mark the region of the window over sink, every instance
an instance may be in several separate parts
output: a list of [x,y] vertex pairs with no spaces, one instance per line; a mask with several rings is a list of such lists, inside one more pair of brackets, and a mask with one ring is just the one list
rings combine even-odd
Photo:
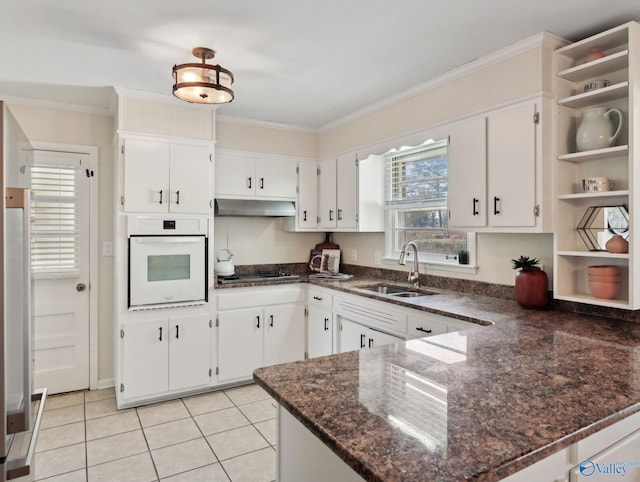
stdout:
[[459,251],[468,251],[470,260],[475,260],[475,233],[453,231],[448,229],[448,174],[447,139],[437,140],[429,139],[420,145],[393,149],[384,154],[386,171],[385,179],[386,225],[385,233],[386,257],[398,259],[403,246],[409,241],[414,241],[418,246],[420,262],[448,265],[458,265]]

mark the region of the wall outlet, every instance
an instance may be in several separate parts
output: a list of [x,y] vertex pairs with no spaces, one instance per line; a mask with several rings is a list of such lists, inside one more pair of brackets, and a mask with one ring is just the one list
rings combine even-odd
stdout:
[[351,253],[351,261],[353,262],[357,261],[357,250],[356,248],[352,248]]

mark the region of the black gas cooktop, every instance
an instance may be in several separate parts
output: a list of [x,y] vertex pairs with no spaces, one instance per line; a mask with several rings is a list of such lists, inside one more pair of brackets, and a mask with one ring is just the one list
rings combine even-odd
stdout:
[[292,274],[284,272],[257,272],[259,273],[243,274],[239,274],[228,276],[218,276],[217,279],[219,284],[228,284],[233,283],[270,281],[277,280],[283,280],[296,279],[300,277],[299,275]]

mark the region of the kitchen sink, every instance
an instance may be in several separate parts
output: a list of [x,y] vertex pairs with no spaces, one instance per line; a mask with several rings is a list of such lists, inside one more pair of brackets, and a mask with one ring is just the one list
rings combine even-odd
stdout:
[[368,285],[356,287],[359,289],[388,296],[402,298],[412,298],[437,294],[434,292],[413,288],[394,285],[379,284],[377,285]]

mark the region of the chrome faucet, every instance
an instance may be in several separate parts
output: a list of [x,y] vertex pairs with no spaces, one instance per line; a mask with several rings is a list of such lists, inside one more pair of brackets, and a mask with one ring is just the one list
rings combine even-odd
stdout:
[[414,255],[414,266],[413,271],[410,271],[408,277],[408,282],[412,284],[415,288],[419,287],[419,270],[418,249],[416,243],[412,241],[409,241],[403,246],[398,263],[400,265],[406,265],[406,259],[405,259],[409,246],[413,247]]

